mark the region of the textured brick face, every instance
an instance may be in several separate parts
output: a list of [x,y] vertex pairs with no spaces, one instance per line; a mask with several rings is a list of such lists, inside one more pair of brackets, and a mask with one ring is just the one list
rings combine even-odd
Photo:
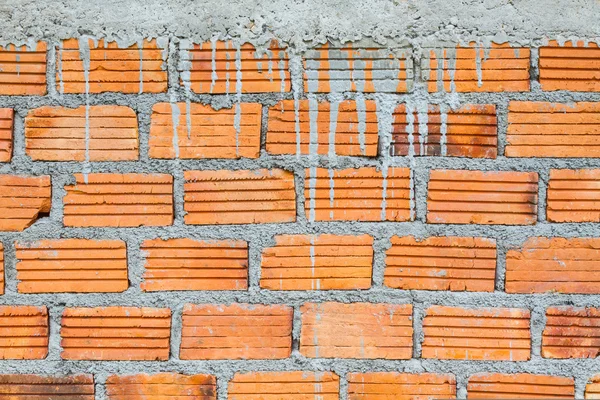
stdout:
[[598,375],[594,375],[596,376],[591,377],[588,382],[585,389],[585,399],[596,399],[600,398],[600,376]]
[[0,108],[0,162],[10,162],[12,157],[13,145],[13,134],[14,114],[13,109],[7,108]]
[[38,42],[31,46],[22,46],[8,45],[4,47],[0,46],[0,95],[45,95],[47,91],[46,86],[46,55],[47,45],[43,42]]
[[554,222],[600,222],[600,169],[591,169],[587,170],[550,170],[550,180],[548,184],[547,201],[547,220]]
[[598,333],[600,309],[594,308],[552,307],[547,309],[546,314],[546,325],[543,332],[542,343],[542,356],[546,358],[596,358],[600,352],[600,344],[598,341]]
[[351,373],[347,375],[348,383],[348,399],[353,400],[386,399],[428,399],[443,398],[445,399],[456,398],[456,381],[454,376],[450,374],[434,374],[430,373],[414,374],[391,372],[372,372],[368,373]]
[[50,212],[51,204],[51,185],[49,176],[41,176],[37,177],[31,176],[0,175],[0,231],[22,231],[34,223],[38,216],[42,213],[46,214]]
[[236,373],[228,386],[228,400],[248,400],[266,398],[262,396],[269,395],[267,398],[280,399],[304,399],[339,400],[339,377],[333,373],[329,372],[295,371],[287,371],[285,372],[264,372]]
[[543,46],[539,49],[539,79],[542,89],[546,91],[566,90],[584,92],[592,92],[600,90],[600,80],[599,78],[600,66],[597,61],[600,57],[600,49],[597,44],[592,43],[586,44],[582,41],[569,41],[561,45],[556,41],[550,41],[547,45]]
[[5,394],[11,400],[30,400],[53,399],[86,400],[95,400],[95,395],[94,379],[92,375],[49,376],[45,376],[22,374],[8,374],[6,375],[0,375],[0,393]]
[[106,393],[109,400],[161,400],[169,398],[182,399],[216,400],[216,380],[214,376],[208,375],[186,375],[171,373],[160,373],[152,375],[143,374],[127,376],[112,375],[107,378],[106,385]]
[[468,398],[478,399],[501,398],[542,398],[546,399],[561,398],[574,398],[575,394],[574,380],[569,377],[527,374],[514,374],[484,373],[473,375],[469,379],[467,388]]
[[28,306],[0,306],[0,359],[23,359],[27,360],[40,359],[44,359],[48,353],[49,329],[48,312],[45,306],[40,307]]

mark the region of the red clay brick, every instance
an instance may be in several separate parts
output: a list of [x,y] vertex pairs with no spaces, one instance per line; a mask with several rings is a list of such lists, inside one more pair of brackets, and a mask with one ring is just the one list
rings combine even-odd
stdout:
[[34,47],[9,45],[0,48],[0,95],[45,95],[47,92],[46,79],[46,58],[47,44],[44,42],[37,42]]
[[143,242],[141,249],[146,260],[144,278],[140,288],[145,291],[182,290],[246,290],[248,286],[248,244],[244,241],[224,240],[220,241],[214,240],[199,241],[186,238],[168,240],[156,239]]
[[481,291],[490,292],[494,291],[496,262],[496,241],[492,239],[468,237],[432,237],[421,240],[416,239],[412,236],[400,237],[395,236],[390,239],[392,245],[386,253],[386,266],[384,274],[384,285],[389,287],[407,290],[440,290],[463,291]]
[[422,78],[428,81],[428,91],[435,92],[521,92],[530,91],[530,48],[512,47],[507,43],[503,44],[494,44],[490,47],[485,48],[472,42],[468,47],[444,48],[433,49],[429,50],[429,58],[421,59]]
[[123,241],[115,240],[64,239],[60,240],[44,240],[33,242],[17,242],[15,246],[17,262],[16,267],[18,284],[17,288],[19,293],[49,293],[72,292],[82,293],[95,292],[122,292],[128,288],[128,276],[126,246]]
[[46,214],[50,212],[51,204],[51,185],[50,176],[32,176],[0,175],[0,231],[22,231],[34,223],[40,214]]
[[513,249],[508,251],[506,257],[506,293],[541,293],[546,292],[600,294],[600,238],[553,238],[535,237],[527,240],[520,249]]
[[58,376],[47,376],[20,374],[8,374],[6,375],[0,375],[0,393],[7,393],[6,398],[12,400],[35,400],[52,399],[75,400],[95,400],[95,394],[94,379],[92,374],[80,375]]
[[573,378],[569,377],[527,374],[526,373],[514,374],[486,373],[472,375],[469,379],[467,389],[467,394],[469,399],[489,399],[493,398],[512,399],[541,398],[547,399],[558,398],[574,398],[575,394],[574,382]]
[[600,57],[600,49],[598,45],[594,43],[586,43],[583,41],[568,41],[561,45],[554,40],[539,48],[539,80],[542,90],[549,91],[564,90],[586,92],[595,92],[600,91],[600,66],[597,62]]
[[458,307],[432,306],[427,309],[423,324],[424,340],[422,344],[422,358],[468,360],[521,361],[530,360],[530,310],[510,308],[490,308],[468,309]]
[[53,107],[47,106],[31,110],[25,120],[25,137],[26,153],[34,160],[57,161],[125,161],[138,159],[138,127],[136,114],[131,108],[123,106],[115,106],[102,105],[98,106],[81,106],[77,108]]
[[538,174],[533,172],[491,171],[492,172],[463,170],[433,170],[430,174],[427,205],[428,209],[427,222],[437,224],[490,224],[513,225],[531,225],[536,223],[537,219],[538,181]]
[[193,44],[189,46],[181,46],[182,52],[181,59],[186,61],[179,66],[182,77],[182,84],[197,93],[211,93],[216,94],[285,92],[289,92],[291,87],[290,75],[288,68],[288,56],[286,50],[273,40],[266,51],[257,51],[253,45],[249,43],[238,45],[230,41],[209,41],[199,44]]
[[4,261],[4,249],[3,244],[0,243],[0,295],[3,295],[5,291],[5,280]]
[[547,220],[553,222],[600,222],[600,169],[574,170],[556,170],[554,169],[550,171],[550,179],[548,184],[547,199]]
[[374,167],[361,167],[363,168],[338,170],[322,168],[310,168],[305,170],[305,203],[306,215],[309,221],[408,221],[413,219],[411,180],[409,169],[392,167],[380,172]]
[[412,321],[412,304],[390,304],[356,303],[347,304],[328,302],[326,303],[308,303],[301,306],[302,324],[300,343],[300,351],[304,356],[312,358],[357,358],[408,359],[412,357],[413,334]]
[[318,102],[314,100],[283,100],[269,108],[266,150],[272,154],[313,154],[349,156],[361,156],[376,157],[378,152],[378,121],[375,101],[365,100],[362,105],[353,100],[346,100],[338,102]]
[[456,380],[453,374],[442,374],[426,373],[416,374],[392,372],[368,372],[364,373],[348,373],[348,400],[405,399],[409,400],[426,399],[450,399],[456,398]]
[[[133,93],[154,93],[167,92],[167,81],[166,60],[168,49],[159,44],[156,39],[150,40],[144,40],[125,48],[120,48],[116,42],[108,42],[103,39],[82,39],[83,49],[77,39],[64,40],[56,49],[56,86],[59,93],[93,93],[110,92]],[[89,60],[81,60],[81,54],[87,52],[85,48],[89,49]]]
[[[0,162],[10,162],[12,158],[13,144],[13,135],[14,113],[13,109],[9,108],[0,108]],[[1,51],[0,56],[1,58]],[[1,71],[0,74],[1,77]]]
[[258,158],[260,151],[261,113],[262,105],[253,103],[234,104],[233,108],[216,110],[207,105],[180,103],[157,103],[152,109],[149,145],[149,154],[150,158],[173,159],[238,158]]
[[184,218],[186,224],[198,224],[202,225],[219,224],[237,224],[294,222],[296,218],[296,210],[294,180],[294,174],[288,171],[277,169],[262,169],[258,170],[240,170],[232,171],[228,170],[184,171],[185,182],[184,187],[184,208],[187,213]]
[[545,358],[556,358],[560,359],[569,358],[596,358],[600,353],[600,334],[598,334],[598,327],[600,327],[600,309],[596,308],[552,307],[547,309],[546,314],[546,325],[543,332],[542,343],[542,356]]
[[589,378],[589,379],[586,386],[584,398],[587,399],[600,399],[600,375],[596,375]]
[[61,336],[62,358],[69,360],[146,360],[163,361],[169,359],[169,346],[171,319],[171,313],[169,309],[154,308],[116,307],[80,308],[66,308],[62,316]]
[[88,174],[75,174],[76,184],[64,187],[67,193],[64,199],[64,225],[78,227],[126,227],[149,226],[163,226],[172,224],[173,218],[173,176],[165,174],[127,174],[92,173]]
[[373,256],[373,237],[366,235],[356,236],[324,235],[281,235],[275,236],[276,243],[274,247],[264,249],[262,256],[260,286],[265,289],[278,290],[318,290],[351,289],[367,289],[371,287]]
[[292,339],[291,334],[292,328],[293,310],[290,306],[278,305],[234,304],[230,305],[193,305],[189,304],[184,307],[183,313],[182,334],[180,354],[180,359],[189,360],[214,359],[280,359],[289,357],[291,353]]
[[49,330],[48,313],[46,306],[37,307],[35,306],[0,306],[0,359],[45,359],[48,353]]
[[393,118],[392,145],[389,152],[393,156],[444,156],[478,158],[496,158],[497,152],[497,122],[495,105],[479,104],[473,104],[464,106],[455,110],[449,110],[442,112],[439,105],[430,105],[422,112],[416,108],[409,108],[410,112],[407,112],[407,104],[399,104],[394,113]]
[[277,372],[260,372],[236,373],[228,385],[228,400],[289,399],[298,399],[339,400],[339,377],[331,372],[289,371]]
[[172,399],[216,400],[216,380],[214,376],[201,374],[197,375],[185,375],[174,373],[159,373],[153,375],[143,374],[124,376],[112,375],[107,378],[106,383],[106,391],[109,400],[149,400]]

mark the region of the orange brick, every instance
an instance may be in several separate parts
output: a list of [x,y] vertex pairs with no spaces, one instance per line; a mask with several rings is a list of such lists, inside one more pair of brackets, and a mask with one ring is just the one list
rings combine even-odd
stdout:
[[230,305],[197,305],[187,304],[183,311],[182,336],[180,354],[180,359],[189,360],[214,359],[280,359],[289,357],[291,353],[292,339],[291,334],[292,328],[293,310],[290,306],[278,305],[234,304]]
[[531,225],[537,223],[538,173],[532,172],[493,171],[491,172],[463,170],[433,170],[430,174],[427,205],[428,209],[427,222],[437,224],[449,223],[454,224],[490,224],[513,225]]
[[81,400],[95,400],[94,380],[93,375],[47,376],[19,374],[8,374],[6,375],[0,375],[0,393],[6,393],[6,398],[12,400],[37,400],[48,399]]
[[62,107],[51,107],[47,106],[31,110],[25,120],[25,135],[26,153],[34,160],[59,161],[117,161],[138,160],[138,139],[137,118],[135,112],[130,107],[101,105],[99,106],[82,106],[74,109]]
[[310,100],[283,100],[269,108],[266,150],[272,154],[314,154],[350,156],[363,156],[376,157],[378,152],[378,121],[376,111],[376,103],[372,100],[366,100],[361,104],[353,100],[345,100],[337,103],[321,102]]
[[427,309],[423,324],[424,340],[422,344],[422,358],[445,359],[509,361],[525,361],[530,359],[530,310],[511,308],[490,308],[468,309],[458,307],[432,306]]
[[506,292],[511,293],[540,293],[547,292],[600,294],[600,238],[553,238],[535,237],[527,240],[520,249],[509,250],[506,255]]
[[183,238],[164,240],[160,239],[148,240],[142,243],[141,249],[146,259],[144,278],[140,288],[145,291],[180,290],[246,290],[248,286],[248,244],[244,241],[223,240],[219,241],[213,240],[199,241],[191,239]]
[[46,306],[37,307],[35,306],[0,306],[0,359],[45,359],[48,353],[49,330],[48,313]]
[[181,399],[216,400],[216,380],[214,376],[201,374],[197,375],[185,375],[173,373],[161,373],[153,375],[142,374],[127,376],[112,375],[107,378],[106,383],[106,392],[109,400],[155,400],[172,398]]
[[384,276],[384,285],[389,287],[407,290],[440,290],[463,291],[481,291],[490,292],[494,291],[496,262],[496,241],[492,239],[468,237],[432,237],[422,240],[417,240],[413,236],[399,237],[395,236],[390,239],[392,245],[386,253],[386,266]]
[[426,110],[412,109],[408,113],[406,104],[400,104],[394,112],[393,118],[392,145],[389,152],[393,156],[445,156],[479,158],[496,158],[497,152],[497,122],[495,105],[477,104],[466,105],[455,110],[442,111],[438,105],[429,105]]
[[211,41],[198,44],[194,44],[190,46],[182,45],[181,59],[185,61],[179,65],[182,78],[182,84],[197,93],[211,93],[216,94],[247,93],[289,92],[291,87],[290,74],[288,68],[288,56],[285,48],[279,46],[276,41],[272,41],[266,51],[257,51],[253,45],[249,43],[237,45],[230,41]]
[[429,58],[423,58],[421,62],[422,78],[428,82],[428,92],[522,92],[530,90],[530,48],[512,47],[508,44],[494,44],[490,47],[484,47],[472,43],[467,47],[429,49]]
[[379,171],[374,167],[362,167],[364,168],[338,170],[319,168],[310,168],[305,170],[305,206],[307,218],[311,221],[408,221],[413,219],[411,180],[409,169],[391,167],[383,171]]
[[390,304],[356,303],[347,304],[328,302],[326,303],[308,303],[301,306],[302,324],[300,343],[300,351],[304,356],[312,358],[357,358],[408,359],[412,357],[413,334],[412,321],[412,304]]
[[[168,48],[167,44],[155,39],[141,41],[128,47],[121,47],[115,42],[108,42],[103,39],[98,40],[82,38],[80,42],[76,39],[64,40],[56,49],[56,85],[59,93],[95,93],[110,92],[133,93],[155,93],[166,92],[167,86],[166,58],[168,54]],[[82,59],[80,55],[89,53],[88,59]]]
[[150,158],[173,159],[236,158],[257,158],[260,152],[261,114],[262,105],[253,103],[234,104],[233,108],[216,110],[207,105],[179,103],[157,103],[152,109],[149,145],[149,154]]
[[569,377],[527,374],[526,373],[516,374],[486,373],[472,375],[469,379],[467,389],[469,399],[489,399],[493,398],[514,399],[542,398],[546,399],[559,398],[563,399],[568,398],[574,398],[575,393],[574,382],[573,378]]
[[32,225],[41,214],[46,214],[50,212],[51,204],[51,185],[50,176],[32,176],[0,175],[0,231],[22,231]]
[[281,235],[275,236],[276,243],[274,247],[264,249],[262,256],[260,287],[275,290],[322,290],[345,289],[367,289],[371,287],[373,256],[373,238],[367,235],[355,236],[324,235]]
[[66,308],[62,316],[61,336],[62,358],[69,360],[168,360],[171,319],[171,313],[170,309],[126,307],[100,307],[96,308]]
[[198,224],[202,225],[217,224],[238,224],[288,222],[294,222],[296,218],[296,211],[294,181],[294,174],[288,171],[277,169],[250,170],[185,171],[184,198],[185,202],[184,208],[187,213],[184,218],[186,224]]
[[0,95],[44,95],[47,93],[46,80],[46,58],[47,44],[44,42],[37,42],[34,47],[9,45],[4,47],[0,46]]
[[115,240],[64,239],[60,240],[45,240],[34,242],[16,242],[16,246],[18,293],[49,293],[72,292],[84,293],[93,292],[122,292],[128,288],[128,276],[126,246],[123,241]]
[[553,222],[600,222],[600,169],[576,170],[556,170],[554,169],[550,171],[550,177],[547,194],[547,220]]
[[[0,162],[10,162],[12,158],[13,142],[13,135],[14,113],[13,109],[7,108],[0,108]],[[2,71],[0,68],[0,76]],[[0,84],[1,89],[2,84]],[[1,58],[1,51],[0,56]]]
[[374,43],[357,42],[348,44],[328,43],[316,49],[309,50],[304,53],[304,90],[309,93],[352,92],[378,92],[405,93],[412,90],[414,77],[413,70],[412,56],[409,48],[394,50],[379,47]]
[[64,225],[78,227],[100,227],[104,226],[113,227],[162,226],[173,224],[173,176],[165,174],[127,174],[91,173],[89,174],[75,174],[76,184],[64,187],[67,193],[64,199]]
[[596,308],[552,307],[547,309],[546,314],[546,325],[543,332],[542,343],[542,356],[545,358],[555,358],[559,359],[570,358],[596,358],[600,353],[600,335],[597,333],[600,326],[600,309]]
[[4,251],[3,244],[0,243],[0,295],[3,295],[5,291],[5,280],[4,261]]
[[600,65],[598,61],[600,58],[600,49],[598,45],[594,43],[586,43],[582,41],[568,41],[561,45],[554,40],[539,48],[539,79],[542,90],[549,91],[564,90],[586,92],[595,92],[600,91]]
[[391,399],[403,400],[432,399],[450,399],[456,398],[456,380],[453,374],[441,374],[427,373],[415,374],[392,372],[369,372],[365,373],[348,373],[348,400]]
[[260,372],[236,373],[228,385],[228,400],[259,400],[294,399],[302,400],[306,399],[339,400],[339,377],[331,372],[289,371],[277,372]]
[[584,398],[587,399],[600,399],[600,375],[595,375],[588,379],[585,391],[585,395]]

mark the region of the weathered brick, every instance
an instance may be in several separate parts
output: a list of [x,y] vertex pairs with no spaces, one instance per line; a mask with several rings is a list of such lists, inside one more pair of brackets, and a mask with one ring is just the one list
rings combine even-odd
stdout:
[[92,374],[80,375],[58,376],[46,376],[22,374],[7,374],[5,375],[0,375],[0,393],[3,393],[2,397],[12,400],[35,400],[52,399],[75,400],[95,400],[95,394],[94,379]]
[[587,383],[585,390],[585,399],[600,399],[600,375],[595,375],[591,377],[590,377]]
[[600,169],[574,170],[556,170],[554,169],[550,171],[550,179],[548,184],[547,199],[547,220],[553,222],[600,222]]
[[410,171],[406,168],[392,167],[379,171],[374,167],[362,167],[364,168],[338,170],[322,168],[310,168],[305,170],[305,203],[306,215],[309,221],[408,221],[414,219]]
[[285,154],[310,155],[319,154],[333,156],[361,156],[376,157],[378,152],[378,121],[375,101],[365,99],[362,103],[352,100],[346,100],[335,102],[319,102],[315,100],[283,100],[269,108],[266,147],[267,152],[274,154]]
[[169,356],[169,346],[171,319],[171,313],[170,309],[152,308],[122,307],[112,307],[84,308],[68,308],[63,312],[60,331],[62,352],[61,358],[69,360],[167,360]]
[[46,214],[50,212],[51,204],[51,185],[50,176],[32,176],[0,175],[0,231],[22,231],[34,223],[40,214]]
[[440,290],[463,291],[481,291],[490,292],[494,291],[496,263],[496,241],[492,239],[467,237],[432,237],[422,240],[416,239],[412,236],[400,237],[395,236],[391,238],[391,246],[386,253],[386,266],[384,274],[384,286],[407,290]]
[[530,48],[512,47],[507,43],[503,44],[496,44],[486,47],[472,43],[467,47],[443,48],[429,49],[429,56],[421,59],[422,78],[428,82],[428,91],[435,92],[521,92],[530,90]]
[[261,266],[261,274],[260,287],[275,290],[323,290],[346,289],[367,289],[371,287],[373,256],[373,237],[366,235],[356,236],[324,235],[281,235],[275,236],[275,246],[263,250]]
[[433,170],[430,174],[428,189],[427,214],[427,222],[437,224],[491,224],[514,225],[528,225],[535,224],[537,220],[538,184],[538,174],[533,172],[492,171],[448,170]]
[[427,109],[411,108],[405,104],[401,104],[395,109],[393,117],[392,145],[389,152],[393,156],[444,156],[478,158],[496,158],[497,152],[497,122],[495,105],[479,104],[473,104],[464,106],[455,110],[450,109],[442,111],[439,105],[428,105]]
[[347,377],[348,381],[348,400],[405,399],[450,399],[456,398],[456,380],[453,374],[442,374],[426,373],[416,374],[392,372],[368,372],[364,373],[349,373]]
[[46,306],[0,306],[0,359],[45,359],[48,353],[49,331],[48,312]]
[[510,249],[506,255],[506,281],[505,290],[509,293],[540,293],[547,292],[600,294],[600,238],[555,238],[535,237],[527,240],[520,249]]
[[38,42],[33,46],[16,46],[14,45],[0,46],[0,95],[45,95],[47,92],[46,79],[46,58],[47,44],[44,42]]
[[189,304],[184,307],[183,314],[181,347],[180,352],[180,359],[190,360],[211,359],[280,359],[289,357],[291,353],[292,339],[291,335],[292,327],[293,310],[290,306],[278,305],[234,304],[230,305],[193,305]]
[[66,194],[64,198],[64,225],[79,227],[99,227],[103,226],[114,227],[159,226],[173,224],[173,176],[165,174],[129,174],[91,173],[89,174],[75,174],[76,184],[65,186]]
[[549,91],[564,90],[586,92],[595,92],[600,91],[600,65],[598,61],[600,58],[600,47],[595,43],[587,43],[580,40],[575,42],[571,40],[567,41],[562,45],[553,39],[539,49],[539,80],[542,90]]
[[290,75],[288,68],[288,56],[286,50],[273,40],[267,49],[258,51],[251,43],[238,44],[231,41],[209,41],[200,44],[180,43],[182,61],[179,66],[181,74],[181,83],[195,93],[210,93],[215,94],[289,92],[291,87]]
[[142,243],[141,250],[146,260],[145,269],[141,286],[142,290],[147,291],[178,290],[246,290],[248,286],[248,244],[244,241],[222,240],[223,241],[211,240],[199,241],[186,238],[165,240],[159,239],[147,240]]
[[258,170],[242,170],[232,171],[226,170],[184,171],[184,182],[184,209],[187,213],[184,218],[186,224],[238,224],[288,222],[294,222],[296,218],[296,210],[294,180],[294,174],[288,171],[277,169],[262,169]]
[[123,241],[117,240],[64,239],[60,240],[44,240],[33,242],[16,242],[16,246],[18,292],[22,293],[99,292],[122,292],[128,288],[128,276],[126,246]]
[[490,308],[468,309],[458,307],[432,306],[427,309],[423,324],[424,340],[422,344],[422,358],[445,359],[510,361],[525,361],[530,359],[530,310],[511,308]]
[[167,92],[167,80],[166,61],[168,53],[167,43],[160,40],[141,40],[137,43],[127,47],[120,47],[118,43],[82,37],[80,40],[76,39],[64,40],[56,49],[56,86],[59,93],[93,93],[110,92],[133,93],[154,93]]
[[357,358],[408,359],[412,357],[413,334],[412,321],[412,305],[408,304],[340,303],[326,302],[328,303],[308,303],[301,306],[300,310],[302,314],[302,325],[300,341],[300,351],[304,356],[312,358]]
[[260,372],[236,373],[228,385],[228,400],[289,399],[297,399],[339,400],[339,377],[331,372],[293,371]]
[[261,113],[262,104],[250,103],[236,103],[232,108],[215,110],[211,106],[194,103],[158,103],[153,106],[152,110],[149,143],[149,157],[154,158],[202,159],[209,158],[258,158],[260,151]]
[[490,373],[483,373],[474,375],[469,378],[467,389],[468,399],[488,399],[492,398],[513,399],[542,398],[546,399],[561,398],[574,398],[575,394],[574,382],[573,378],[569,377],[545,375],[537,375],[524,373],[512,374]]
[[131,108],[123,106],[98,105],[100,106],[81,106],[77,108],[53,107],[47,106],[30,110],[25,120],[25,152],[34,160],[57,161],[125,161],[138,159],[138,127],[136,114]]
[[600,334],[598,333],[600,325],[600,308],[551,307],[546,310],[546,324],[543,332],[542,343],[542,356],[545,358],[596,358],[600,353]]
[[[13,144],[13,135],[14,113],[13,109],[9,108],[0,108],[0,162],[10,162],[12,158]],[[1,58],[1,51],[0,56]],[[1,68],[0,71],[1,74]]]
[[126,376],[112,375],[107,378],[106,383],[106,393],[109,400],[156,400],[173,399],[216,400],[216,380],[214,376],[201,374],[195,375],[185,375],[174,373],[159,373],[154,375],[142,374]]

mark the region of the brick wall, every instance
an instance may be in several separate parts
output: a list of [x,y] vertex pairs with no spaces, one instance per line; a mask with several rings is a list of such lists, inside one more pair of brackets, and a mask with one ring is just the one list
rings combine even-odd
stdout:
[[29,400],[48,399],[282,399],[485,398],[597,396],[600,391],[600,322],[600,160],[600,48],[592,42],[544,40],[538,43],[436,44],[424,47],[401,43],[382,46],[371,40],[323,45],[300,50],[276,40],[255,45],[234,39],[198,41],[173,36],[117,42],[86,37],[0,47],[0,221],[2,293],[0,297],[0,396]]

